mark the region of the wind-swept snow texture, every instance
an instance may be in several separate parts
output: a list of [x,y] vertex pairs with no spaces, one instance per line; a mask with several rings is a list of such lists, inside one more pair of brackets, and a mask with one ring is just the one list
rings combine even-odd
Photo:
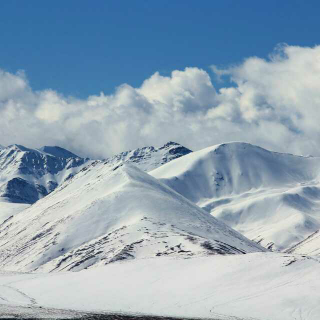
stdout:
[[81,168],[88,160],[79,157],[66,150],[59,147],[44,147],[40,149],[31,149],[18,145],[12,145],[0,150],[0,201],[4,201],[14,203],[22,203],[31,204],[42,198],[54,190],[57,186],[80,170]]
[[150,174],[227,224],[252,239],[267,247],[277,250],[285,250],[302,241],[320,228],[320,186],[319,182],[320,170],[320,158],[312,157],[304,157],[271,152],[256,146],[245,143],[229,143],[215,146],[195,152],[173,161],[149,173]]
[[315,255],[320,255],[320,230],[318,230],[309,236],[304,240],[287,250],[287,252],[292,253],[302,254]]
[[4,201],[0,201],[0,224],[7,219],[8,219],[19,212],[20,212],[29,207],[31,206],[29,204],[19,203],[13,203],[3,200]]
[[161,257],[154,259],[138,259],[131,261],[119,261],[100,268],[94,268],[73,273],[67,272],[44,274],[0,274],[0,296],[7,300],[0,300],[0,304],[14,304],[82,310],[136,313],[175,316],[185,319],[190,318],[229,320],[320,320],[320,276],[320,266],[319,259],[279,253],[251,253],[245,255],[211,256],[182,259],[174,257]]
[[7,220],[0,227],[0,266],[10,270],[22,271],[39,270],[46,271],[69,270],[75,271],[92,266],[104,265],[118,260],[161,256],[166,255],[184,257],[213,254],[238,254],[265,250],[259,245],[249,240],[152,177],[135,167],[130,165],[111,167],[98,162],[85,168],[50,194],[22,212]]

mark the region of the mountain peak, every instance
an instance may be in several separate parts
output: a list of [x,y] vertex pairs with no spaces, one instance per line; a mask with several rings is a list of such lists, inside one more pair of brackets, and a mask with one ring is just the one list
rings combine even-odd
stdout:
[[236,142],[231,142],[214,146],[194,152],[154,170],[150,174],[187,198],[200,206],[245,235],[274,250],[284,250],[304,239],[305,236],[319,229],[320,223],[320,217],[316,218],[319,209],[318,204],[320,196],[319,180],[320,158],[304,157],[270,151],[248,143]]
[[58,146],[44,146],[38,149],[38,150],[53,156],[60,158],[80,158],[80,157],[73,153],[65,149]]
[[105,163],[111,164],[116,166],[123,163],[131,163],[138,167],[144,171],[149,171],[159,167],[160,166],[173,160],[192,152],[192,151],[186,148],[178,143],[170,141],[163,146],[158,148],[152,146],[140,148],[134,150],[126,151],[105,160]]
[[20,151],[24,152],[33,151],[33,150],[21,145],[17,144],[14,144],[10,145],[6,148],[4,149],[9,149],[13,150]]
[[0,200],[5,199],[10,202],[15,203],[25,203],[32,204],[52,191],[61,183],[70,176],[78,172],[88,160],[78,157],[72,153],[60,147],[44,147],[40,149],[31,149],[18,144],[14,144],[0,150],[0,174],[1,178],[0,185]]
[[192,150],[189,149],[178,143],[171,141],[170,141],[158,149],[159,150],[168,150],[168,153],[172,156],[176,156],[176,158],[192,153]]
[[170,141],[166,143],[162,148],[165,147],[176,146],[180,146],[182,145],[176,142]]
[[126,164],[115,170],[100,162],[80,172],[71,180],[59,188],[49,196],[44,198],[19,215],[15,216],[0,226],[0,266],[9,265],[16,270],[35,270],[48,271],[69,270],[76,271],[93,266],[103,265],[120,260],[162,256],[187,257],[216,254],[243,254],[249,252],[265,251],[261,246],[249,240],[192,203],[134,165]]

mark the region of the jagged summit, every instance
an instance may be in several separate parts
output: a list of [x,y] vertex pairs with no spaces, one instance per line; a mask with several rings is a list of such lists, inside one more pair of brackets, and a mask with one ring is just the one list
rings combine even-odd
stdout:
[[116,165],[122,163],[131,163],[137,166],[142,170],[147,172],[156,168],[175,159],[179,158],[188,154],[192,152],[192,151],[176,142],[171,141],[162,146],[157,148],[152,146],[148,147],[139,148],[134,150],[123,152],[110,158],[105,160],[105,163]]
[[65,149],[58,146],[44,146],[40,148],[34,148],[36,149],[26,147],[22,145],[17,144],[13,144],[6,147],[4,147],[0,145],[0,150],[2,149],[6,149],[11,151],[15,151],[20,152],[18,151],[24,152],[39,153],[44,154],[51,155],[58,158],[66,158],[64,159],[73,158],[82,158],[77,155]]
[[69,151],[65,149],[58,146],[44,146],[38,149],[39,150],[47,154],[60,158],[66,158],[64,159],[73,158],[80,158],[80,157]]
[[[18,144],[14,144],[0,150],[0,199],[4,199],[13,203],[27,203],[31,204],[51,192],[63,181],[69,176],[77,172],[88,160],[74,155],[70,152],[61,148],[53,148],[49,147],[50,154],[41,150],[28,148]],[[66,157],[61,157],[63,152]],[[54,155],[54,152],[61,154]]]
[[[12,203],[23,203],[32,204],[52,191],[65,180],[71,177],[79,171],[86,164],[92,162],[88,158],[84,159],[65,149],[57,146],[47,146],[37,149],[28,148],[18,144],[13,144],[0,150],[0,201],[8,201]],[[112,166],[118,166],[124,163],[131,163],[146,171],[154,169],[161,165],[191,152],[192,151],[174,142],[169,142],[160,148],[146,147],[125,152],[108,159],[102,161],[96,160]]]
[[17,144],[14,144],[7,146],[5,149],[17,151],[30,152],[32,152],[37,151],[35,149],[31,149],[21,145]]
[[180,144],[176,142],[170,141],[168,142],[161,147],[157,148],[161,150],[162,149],[170,148],[175,147],[173,148],[180,147],[181,147],[187,151],[187,150],[192,151],[184,147]]

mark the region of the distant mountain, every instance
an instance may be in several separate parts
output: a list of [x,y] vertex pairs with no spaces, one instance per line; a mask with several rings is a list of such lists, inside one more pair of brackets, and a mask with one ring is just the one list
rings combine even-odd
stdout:
[[120,166],[126,163],[131,163],[143,170],[147,171],[157,168],[163,164],[180,157],[192,151],[174,142],[169,142],[163,146],[158,148],[152,147],[147,147],[124,152],[105,160],[92,160],[82,158],[67,150],[57,146],[47,146],[37,149],[33,149],[18,145],[13,145],[0,149],[0,223],[12,215],[26,208],[26,204],[32,204],[47,195],[63,182],[73,176],[88,164],[93,162],[102,163],[110,167]]
[[[124,152],[104,160],[94,160],[84,159],[60,147],[45,147],[38,149],[31,149],[18,145],[13,145],[0,150],[0,182],[1,222],[25,208],[27,204],[32,204],[50,193],[81,170],[85,170],[92,165],[101,166],[112,172],[126,164],[132,164],[142,170],[147,172],[180,194],[249,238],[272,250],[286,251],[302,242],[320,229],[320,157],[304,157],[272,152],[247,143],[226,143],[194,152],[175,142],[169,142],[161,147],[146,147]],[[306,248],[306,244],[300,247]]]
[[66,150],[58,147],[44,147],[40,149],[32,149],[19,145],[12,145],[0,150],[0,199],[13,203],[24,203],[31,204],[53,191],[60,183],[80,170],[81,168],[88,160],[77,156]]
[[164,164],[181,157],[186,155],[192,152],[192,151],[181,145],[175,142],[168,142],[163,146],[158,148],[152,147],[154,146],[139,148],[134,150],[123,152],[115,156],[105,160],[105,164],[118,165],[125,163],[132,163],[140,169],[147,172],[154,169],[159,167]]
[[51,155],[58,158],[66,158],[64,159],[73,158],[81,158],[79,157],[73,153],[67,150],[57,146],[45,146],[39,149],[39,151],[41,151],[46,154]]
[[241,235],[196,206],[163,184],[134,166],[128,165],[112,167],[100,162],[96,162],[87,166],[71,179],[65,182],[53,192],[29,208],[9,219],[0,225],[0,265],[8,270],[25,271],[39,270],[44,271],[70,270],[75,271],[94,266],[104,265],[119,260],[162,256],[164,255],[182,257],[215,254],[239,254],[263,251],[262,247]]
[[300,242],[320,228],[320,158],[312,157],[304,157],[271,152],[256,146],[245,143],[228,143],[215,146],[198,151],[164,165],[150,173],[150,174],[236,230],[267,247],[277,250],[285,250]]

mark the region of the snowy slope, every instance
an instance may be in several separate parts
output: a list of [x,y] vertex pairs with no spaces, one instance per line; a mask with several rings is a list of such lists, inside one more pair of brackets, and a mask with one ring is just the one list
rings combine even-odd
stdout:
[[314,255],[320,255],[320,230],[318,230],[299,243],[287,250],[288,253],[292,253],[301,254],[306,255],[304,254],[316,256]]
[[[11,202],[32,204],[52,191],[66,179],[78,172],[88,160],[79,157],[68,150],[58,147],[47,146],[37,149],[32,149],[19,145],[13,145],[6,148],[0,149],[0,198],[5,198]],[[161,165],[191,152],[190,150],[174,142],[170,142],[159,148],[151,147],[147,147],[125,152],[105,160],[103,162],[110,165],[120,165],[124,163],[133,163],[141,169],[147,171],[157,168]]]
[[24,210],[30,206],[29,204],[21,203],[12,203],[4,199],[0,201],[0,223],[1,223],[10,217]]
[[121,261],[102,267],[71,273],[66,272],[45,274],[0,274],[0,296],[6,300],[0,300],[0,311],[1,303],[25,305],[31,307],[36,306],[98,311],[137,313],[176,316],[183,318],[197,318],[227,320],[316,320],[320,319],[320,265],[317,259],[278,253],[253,253],[244,255],[214,256],[199,257],[187,259],[178,259],[170,257],[162,257],[155,259],[138,259],[131,261]]
[[187,257],[196,255],[255,252],[264,250],[260,246],[249,240],[219,221],[152,177],[131,165],[113,167],[97,162],[85,168],[50,194],[22,212],[0,225],[0,266],[13,270],[41,270],[45,271],[70,270],[75,271],[92,266],[104,265],[118,260],[161,256],[165,255]]
[[166,164],[150,173],[173,189],[251,239],[258,241],[263,245],[275,249],[284,250],[301,241],[320,228],[320,186],[319,182],[320,170],[320,158],[295,156],[294,155],[271,152],[256,146],[244,143],[228,143],[207,148],[190,154]]
[[28,148],[18,145],[12,145],[0,150],[0,198],[2,201],[6,200],[13,203],[23,203],[32,204],[52,191],[67,178],[78,172],[81,168],[88,160],[79,157],[62,148],[56,147],[44,147],[38,150]]

